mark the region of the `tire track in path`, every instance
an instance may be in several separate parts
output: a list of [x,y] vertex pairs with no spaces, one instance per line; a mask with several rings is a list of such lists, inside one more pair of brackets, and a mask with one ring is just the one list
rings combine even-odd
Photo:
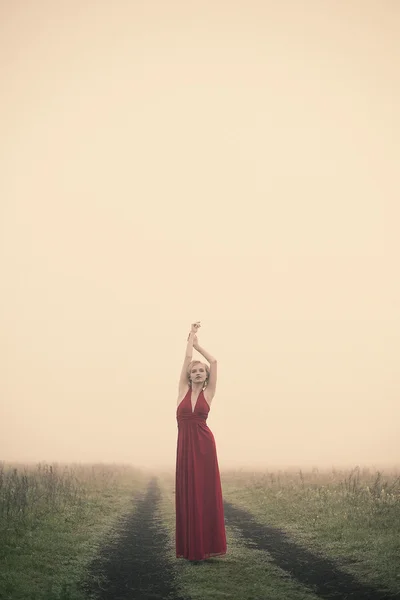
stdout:
[[258,523],[250,513],[224,500],[224,508],[225,516],[228,525],[233,525],[239,529],[250,547],[265,551],[269,553],[276,565],[288,573],[299,582],[308,587],[323,599],[330,600],[400,600],[400,595],[382,591],[360,582],[353,576],[341,570],[338,564],[331,560],[312,553],[310,550],[292,541],[283,530],[275,528]]
[[118,535],[116,539],[103,547],[99,557],[92,561],[90,568],[90,579],[82,586],[85,592],[91,594],[99,600],[190,600],[179,595],[176,586],[174,569],[168,558],[168,535],[157,515],[157,507],[160,497],[160,491],[155,477],[150,482],[145,496],[138,501],[134,511],[123,518],[118,527]]

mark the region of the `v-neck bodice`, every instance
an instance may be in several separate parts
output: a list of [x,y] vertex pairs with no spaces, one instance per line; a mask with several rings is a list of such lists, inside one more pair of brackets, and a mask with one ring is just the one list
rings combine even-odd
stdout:
[[177,415],[178,425],[181,420],[190,420],[197,421],[199,420],[206,421],[207,419],[210,408],[204,396],[204,391],[202,390],[199,395],[196,402],[195,406],[193,411],[191,400],[192,389],[189,386],[189,389],[183,400],[180,403],[177,408]]
[[192,400],[192,391],[190,390],[191,392],[189,396],[190,402],[190,406],[192,410],[193,415],[195,411],[199,401],[201,395],[203,395],[203,390],[201,390],[197,397],[194,407],[193,409]]

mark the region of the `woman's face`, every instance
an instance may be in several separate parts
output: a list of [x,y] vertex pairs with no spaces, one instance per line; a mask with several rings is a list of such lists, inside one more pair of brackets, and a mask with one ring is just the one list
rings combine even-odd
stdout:
[[207,374],[206,369],[204,364],[200,363],[197,363],[192,366],[190,373],[190,378],[193,383],[204,383],[207,378]]

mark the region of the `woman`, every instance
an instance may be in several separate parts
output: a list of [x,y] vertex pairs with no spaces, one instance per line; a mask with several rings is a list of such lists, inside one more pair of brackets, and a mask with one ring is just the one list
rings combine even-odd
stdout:
[[[217,361],[199,346],[196,333],[200,326],[199,322],[193,324],[188,338],[185,358],[181,373],[177,406],[178,436],[177,451],[175,497],[176,501],[176,558],[185,558],[191,561],[199,561],[214,556],[226,554],[227,549],[221,484],[214,437],[207,425],[206,421],[215,392],[217,375]],[[203,355],[210,365],[197,361],[192,361],[193,348]]]

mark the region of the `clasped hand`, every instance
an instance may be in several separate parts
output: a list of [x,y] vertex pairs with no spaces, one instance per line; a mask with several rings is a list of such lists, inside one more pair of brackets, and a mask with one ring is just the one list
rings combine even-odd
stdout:
[[193,341],[193,346],[197,351],[199,343],[198,345],[197,330],[201,327],[200,322],[200,321],[197,322],[192,324],[191,326],[191,330],[188,337],[189,340],[190,335],[192,335]]

